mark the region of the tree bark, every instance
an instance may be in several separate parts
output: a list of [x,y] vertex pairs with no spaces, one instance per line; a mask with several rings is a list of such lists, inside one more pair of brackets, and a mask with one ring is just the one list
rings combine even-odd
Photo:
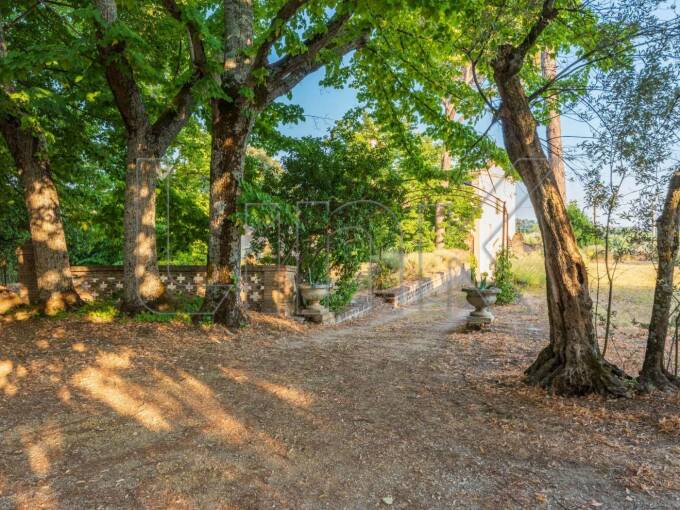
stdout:
[[51,314],[81,305],[82,302],[73,285],[66,241],[57,190],[51,175],[51,169],[44,140],[39,136],[22,128],[20,119],[10,115],[4,115],[0,120],[0,129],[16,164],[24,190],[25,204],[28,212],[30,233],[34,250],[35,266],[39,296],[39,303],[46,313]]
[[254,123],[254,115],[248,115],[245,106],[240,101],[230,103],[222,99],[213,99],[211,168],[210,211],[210,235],[209,240],[206,295],[202,312],[212,313],[214,322],[237,328],[249,322],[241,299],[240,288],[241,252],[241,229],[232,216],[237,212],[238,202],[241,190],[240,184],[243,174],[247,145]]
[[527,187],[543,238],[547,291],[547,300],[550,325],[550,343],[526,371],[527,381],[563,395],[582,395],[590,392],[622,396],[628,394],[622,372],[602,359],[597,347],[592,314],[592,302],[588,290],[587,272],[576,242],[556,180],[541,146],[537,131],[537,125],[518,74],[525,54],[510,46],[503,46],[493,64],[494,76],[502,102],[500,114],[506,150]]
[[664,366],[665,345],[673,296],[675,260],[678,252],[679,241],[678,230],[680,226],[680,168],[674,174],[669,184],[662,212],[657,221],[657,242],[658,264],[653,306],[650,321],[645,357],[639,377],[639,386],[644,391],[659,389],[665,390],[676,389],[680,386],[680,380],[666,370]]
[[[546,137],[548,153],[548,158],[551,169],[555,177],[560,194],[566,205],[567,202],[565,172],[561,128],[561,121],[559,109],[559,101],[555,95],[549,99],[550,108],[549,113],[550,118],[546,127]],[[541,53],[541,63],[543,76],[548,80],[554,80],[557,75],[557,66],[554,54],[546,50]]]
[[[157,262],[156,223],[156,188],[158,167],[169,146],[190,117],[194,102],[191,87],[207,73],[207,61],[198,26],[192,20],[185,21],[188,33],[194,70],[191,78],[183,85],[153,124],[146,110],[140,87],[136,82],[132,68],[125,55],[125,43],[115,42],[98,46],[100,60],[104,66],[106,78],[125,126],[127,135],[126,176],[124,219],[124,288],[121,309],[132,315],[158,305],[165,295],[165,289],[160,279]],[[118,18],[115,0],[94,0],[105,24],[98,28],[98,39],[102,41],[104,30]],[[181,10],[174,0],[164,0],[164,5],[169,14],[179,21],[183,21]]]
[[120,307],[126,313],[135,314],[158,305],[164,297],[165,289],[160,279],[157,261],[156,213],[156,189],[159,152],[151,148],[148,135],[132,133],[128,135],[126,163],[124,218],[124,254],[123,299]]

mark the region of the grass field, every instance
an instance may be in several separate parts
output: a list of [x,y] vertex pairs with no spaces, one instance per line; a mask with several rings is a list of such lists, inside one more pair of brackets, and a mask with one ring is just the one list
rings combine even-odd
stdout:
[[[618,263],[614,276],[613,295],[614,324],[619,327],[635,326],[641,323],[647,323],[651,312],[656,274],[656,270],[652,262],[627,261]],[[533,291],[539,291],[545,287],[545,277],[543,255],[537,252],[518,257],[513,259],[513,270],[516,282],[521,289]],[[603,261],[589,260],[588,264],[589,282],[592,296],[595,303],[599,302],[598,311],[605,311],[609,285],[607,280],[605,266]]]

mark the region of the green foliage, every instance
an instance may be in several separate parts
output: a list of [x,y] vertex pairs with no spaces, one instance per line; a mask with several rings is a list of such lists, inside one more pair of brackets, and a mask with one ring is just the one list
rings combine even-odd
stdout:
[[[295,265],[298,242],[301,278],[312,283],[321,283],[332,279],[334,283],[332,301],[348,303],[356,287],[356,275],[362,263],[375,259],[378,252],[405,250],[417,251],[420,246],[427,251],[434,249],[435,203],[446,203],[446,246],[462,246],[474,220],[479,214],[479,205],[467,195],[456,195],[457,188],[442,184],[441,177],[419,181],[423,167],[414,166],[414,160],[365,112],[353,111],[336,124],[327,137],[290,140],[280,166],[258,150],[250,150],[243,184],[242,205],[249,204],[247,223],[254,231],[252,248],[261,262],[279,261]],[[423,136],[419,141],[419,161],[427,163],[433,175],[437,175],[442,148]],[[239,216],[241,223],[246,223],[245,212]]]
[[93,322],[110,322],[119,316],[119,311],[117,302],[112,299],[104,299],[85,304],[75,313],[79,316],[87,319]]
[[494,269],[493,278],[495,286],[500,290],[497,296],[497,303],[502,305],[512,303],[517,300],[518,294],[513,282],[514,278],[512,270],[511,254],[506,248],[497,252]]
[[602,241],[601,236],[597,228],[587,216],[580,209],[576,201],[572,201],[568,204],[567,213],[578,244],[581,248],[592,244],[598,243]]
[[355,278],[351,277],[341,278],[337,281],[334,284],[332,293],[321,302],[332,311],[337,311],[341,310],[351,302],[352,298],[358,289],[359,285]]
[[395,274],[399,269],[398,265],[396,266],[390,262],[390,259],[385,257],[380,257],[373,262],[371,271],[372,283],[373,288],[380,290],[387,289],[397,285],[398,280]]

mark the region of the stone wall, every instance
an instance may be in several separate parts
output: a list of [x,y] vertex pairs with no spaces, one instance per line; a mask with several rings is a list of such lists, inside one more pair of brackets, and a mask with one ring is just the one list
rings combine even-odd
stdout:
[[[250,310],[284,316],[292,316],[295,311],[296,288],[295,281],[296,270],[294,266],[280,266],[272,265],[250,266],[242,268],[242,298]],[[123,267],[115,265],[93,265],[89,266],[70,266],[76,290],[84,300],[91,301],[119,297],[123,288]],[[206,266],[160,266],[160,277],[166,287],[166,291],[172,296],[201,296],[205,294]],[[28,242],[17,249],[20,297],[24,303],[36,303],[38,298],[37,280],[35,274],[32,244]]]

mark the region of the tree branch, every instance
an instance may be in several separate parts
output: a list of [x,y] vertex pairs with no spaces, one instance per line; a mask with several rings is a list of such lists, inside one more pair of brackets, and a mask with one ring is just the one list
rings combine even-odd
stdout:
[[[323,67],[324,63],[315,59],[312,55],[291,67],[292,69],[287,69],[276,74],[274,78],[267,87],[267,93],[264,101],[264,105],[268,104],[278,97],[289,92],[305,77]],[[339,58],[354,50],[357,50],[365,46],[369,38],[369,30],[361,33],[358,37],[336,47],[330,48]],[[317,50],[314,54],[314,57],[318,54]]]
[[[293,82],[293,86],[299,82],[303,77],[322,66],[315,66],[315,60],[321,50],[328,48],[346,25],[352,15],[351,11],[344,13],[336,13],[328,25],[326,31],[311,38],[305,44],[307,51],[297,55],[287,55],[269,66],[270,76],[267,86],[267,90],[290,90],[292,86],[288,87],[288,82]],[[341,53],[342,55],[356,48],[358,43],[365,37],[363,35],[345,45],[347,49]],[[275,98],[282,94],[276,94]]]
[[188,33],[191,51],[191,60],[196,69],[204,76],[208,74],[207,65],[207,58],[205,52],[204,45],[201,37],[200,28],[195,21],[188,19],[183,19],[181,10],[175,0],[163,0],[164,5],[169,14],[178,21],[183,23],[186,27]]
[[[207,59],[200,33],[200,27],[193,21],[184,19],[180,8],[174,0],[163,0],[165,8],[172,17],[186,25],[192,51],[191,59],[194,70],[191,77],[180,89],[154,123],[151,125],[145,107],[141,91],[134,77],[132,68],[124,53],[126,44],[122,42],[98,46],[101,60],[105,67],[106,77],[128,132],[144,131],[151,136],[151,140],[159,153],[163,153],[187,121],[194,105],[194,99],[192,93],[193,86],[209,72]],[[105,24],[109,25],[117,20],[117,12],[115,0],[94,0]],[[103,32],[100,28],[97,33],[99,41],[103,40]]]
[[148,129],[148,120],[140,90],[134,78],[132,68],[124,53],[125,49],[125,42],[112,43],[104,45],[100,44],[104,37],[104,31],[108,26],[117,21],[117,8],[115,0],[93,0],[104,23],[98,27],[97,34],[99,58],[105,69],[105,75],[118,109],[128,132],[132,132],[141,129]]
[[259,48],[255,58],[253,68],[255,69],[266,66],[268,56],[273,46],[280,37],[282,29],[288,21],[294,17],[297,13],[309,0],[287,0],[285,4],[280,8],[276,15],[272,20],[268,29],[265,38]]
[[493,64],[494,69],[501,72],[506,80],[516,75],[521,69],[527,54],[535,44],[540,36],[558,14],[559,10],[554,7],[556,0],[544,0],[542,8],[538,20],[536,20],[523,40],[518,46],[506,45],[501,46],[498,56]]
[[200,32],[200,28],[194,21],[183,19],[181,10],[174,0],[164,0],[164,5],[171,16],[186,25],[190,42],[191,54],[191,59],[194,69],[191,77],[180,89],[153,125],[151,129],[156,144],[159,148],[160,152],[164,152],[188,120],[195,101],[192,94],[194,85],[209,73],[206,55]]

